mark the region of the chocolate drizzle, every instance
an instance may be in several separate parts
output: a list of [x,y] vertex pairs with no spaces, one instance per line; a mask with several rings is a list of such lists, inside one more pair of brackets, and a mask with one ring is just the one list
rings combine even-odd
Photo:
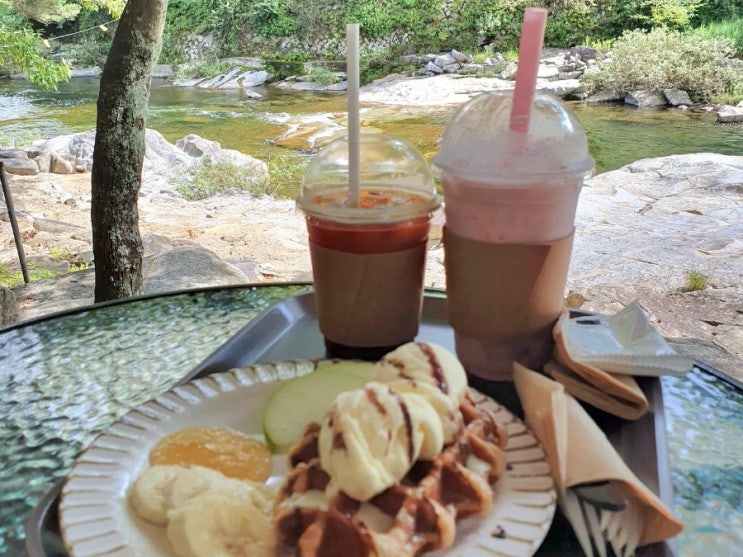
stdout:
[[408,461],[412,464],[415,460],[415,449],[413,439],[413,427],[410,412],[402,396],[397,395],[397,397],[404,419],[408,444]]
[[366,388],[364,391],[367,397],[372,404],[382,416],[386,416],[387,412],[386,408],[381,404],[377,396],[377,394],[374,390],[370,388]]
[[443,369],[438,358],[430,345],[426,343],[415,343],[428,360],[432,373],[432,375],[436,382],[438,387],[444,394],[448,394],[449,389],[448,386]]

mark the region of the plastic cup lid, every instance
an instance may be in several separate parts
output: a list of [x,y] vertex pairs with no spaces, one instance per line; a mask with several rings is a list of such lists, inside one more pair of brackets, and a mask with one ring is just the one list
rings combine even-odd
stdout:
[[536,93],[532,108],[527,135],[509,129],[513,91],[491,91],[479,95],[461,106],[448,124],[443,137],[439,154],[433,160],[434,164],[444,171],[458,177],[486,184],[491,181],[495,184],[512,183],[538,183],[539,178],[546,179],[560,175],[589,176],[594,167],[594,159],[589,155],[586,134],[574,114],[554,95],[543,93]]
[[361,196],[367,202],[356,207],[349,199],[349,167],[348,136],[343,136],[329,143],[313,156],[304,174],[301,193],[297,203],[298,207],[307,214],[339,221],[398,221],[433,212],[442,203],[436,191],[431,167],[422,155],[411,145],[404,141],[377,133],[362,133],[360,137],[360,162],[359,167]]

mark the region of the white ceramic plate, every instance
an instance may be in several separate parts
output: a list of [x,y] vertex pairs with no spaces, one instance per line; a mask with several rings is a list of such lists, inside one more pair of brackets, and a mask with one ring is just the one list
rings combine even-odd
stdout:
[[[316,367],[317,362],[304,360],[252,366],[213,375],[180,386],[132,410],[98,437],[76,462],[63,488],[59,510],[62,535],[70,557],[175,557],[165,534],[165,529],[145,523],[132,514],[126,500],[127,489],[147,465],[148,453],[157,441],[167,434],[186,427],[218,425],[227,426],[259,437],[265,406],[281,380],[308,373]],[[556,495],[545,454],[531,431],[508,411],[484,395],[482,402],[495,410],[499,421],[507,425],[510,436],[507,452],[508,471],[496,485],[494,508],[488,516],[463,520],[458,524],[456,544],[450,549],[428,554],[437,556],[491,557],[495,555],[530,557],[542,543],[552,522],[556,505]],[[283,454],[274,457],[274,482],[286,472]]]

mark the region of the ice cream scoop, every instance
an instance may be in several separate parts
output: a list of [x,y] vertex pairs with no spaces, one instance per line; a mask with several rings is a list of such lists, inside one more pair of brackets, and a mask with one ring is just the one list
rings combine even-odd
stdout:
[[318,443],[321,467],[331,476],[327,491],[331,494],[342,491],[349,496],[360,501],[365,501],[399,482],[406,474],[414,462],[420,458],[432,458],[442,450],[444,442],[443,430],[437,412],[425,398],[414,393],[396,393],[389,386],[379,382],[370,382],[364,388],[341,393],[321,422]]
[[404,379],[416,383],[432,385],[451,398],[452,402],[458,406],[465,394],[467,387],[467,378],[464,368],[455,355],[443,347],[434,343],[427,342],[409,342],[387,354],[377,363],[373,378],[378,381],[389,382],[399,379]]

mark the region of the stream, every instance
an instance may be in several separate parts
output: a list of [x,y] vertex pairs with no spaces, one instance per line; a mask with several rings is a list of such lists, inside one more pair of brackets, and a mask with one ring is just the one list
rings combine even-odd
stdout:
[[[215,90],[175,87],[163,80],[154,80],[152,88],[147,125],[174,142],[191,132],[263,160],[280,155],[306,156],[313,149],[313,138],[321,137],[345,126],[346,98],[344,94],[288,91],[272,87],[257,88],[263,98],[250,100],[239,90]],[[590,151],[596,161],[596,172],[600,173],[615,169],[639,159],[698,152],[711,152],[733,155],[743,154],[743,125],[717,124],[714,112],[702,113],[665,109],[641,110],[620,104],[600,105],[572,102],[571,106],[587,133]],[[46,91],[24,81],[0,80],[0,145],[23,145],[35,140],[95,128],[98,80],[79,78],[61,85],[57,91]],[[417,107],[362,104],[362,124],[411,142],[429,159],[438,152],[438,142],[456,106],[436,107]]]

